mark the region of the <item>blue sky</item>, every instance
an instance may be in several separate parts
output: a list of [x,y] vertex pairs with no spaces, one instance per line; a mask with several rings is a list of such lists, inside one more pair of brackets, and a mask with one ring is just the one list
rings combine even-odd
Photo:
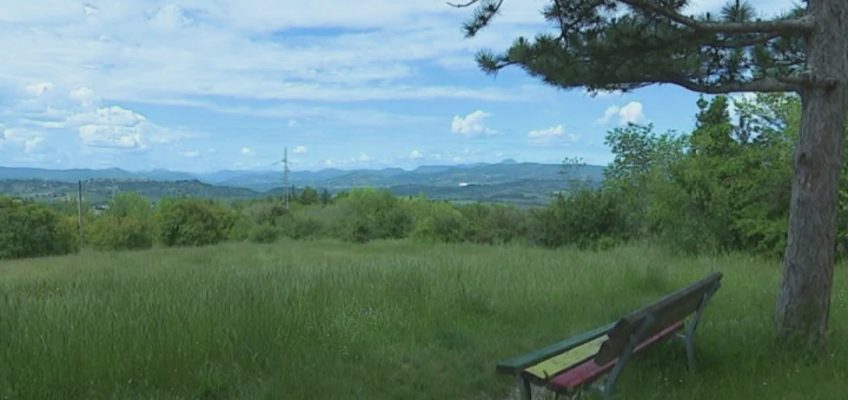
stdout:
[[[290,0],[85,0],[50,0],[19,2],[5,0],[0,10],[0,46],[5,54],[0,64],[0,166],[57,168],[94,168],[117,167],[133,170],[161,168],[198,172],[226,169],[269,169],[288,146],[294,169],[412,167],[425,164],[495,162],[505,159],[556,163],[567,157],[580,157],[592,164],[606,164],[612,156],[602,142],[606,131],[626,122],[653,123],[660,130],[688,131],[693,126],[697,95],[672,86],[650,87],[627,93],[605,93],[592,97],[579,90],[564,91],[542,85],[516,68],[503,71],[496,78],[481,73],[472,57],[481,48],[502,49],[518,35],[530,35],[547,28],[539,12],[544,0],[507,0],[497,21],[475,39],[464,39],[459,27],[471,10],[450,8],[442,0],[315,0],[307,2]],[[765,15],[789,9],[792,0],[752,0]],[[691,0],[690,13],[719,10],[722,0]]]

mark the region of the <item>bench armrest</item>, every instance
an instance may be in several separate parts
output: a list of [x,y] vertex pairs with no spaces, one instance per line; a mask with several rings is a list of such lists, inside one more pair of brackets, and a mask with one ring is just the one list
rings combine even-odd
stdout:
[[611,323],[549,345],[537,350],[502,361],[497,366],[496,370],[502,373],[515,374],[534,364],[567,351],[586,343],[608,333],[615,325],[615,323]]

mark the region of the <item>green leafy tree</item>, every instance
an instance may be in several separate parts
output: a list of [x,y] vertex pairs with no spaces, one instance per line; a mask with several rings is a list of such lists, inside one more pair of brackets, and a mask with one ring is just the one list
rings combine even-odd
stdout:
[[741,189],[737,198],[737,218],[734,224],[741,235],[742,247],[775,256],[781,256],[786,249],[787,229],[791,192],[792,170],[792,149],[798,138],[798,129],[800,118],[800,103],[795,95],[757,95],[756,100],[737,101],[736,106],[740,114],[738,126],[734,128],[738,142],[745,144],[740,155],[743,159],[737,184]]
[[466,233],[468,230],[468,222],[463,214],[455,207],[449,203],[442,201],[434,201],[420,197],[412,200],[412,204],[414,208],[414,229],[411,235],[418,240],[428,242],[460,242],[466,240]]
[[407,237],[413,228],[412,214],[404,202],[391,194],[388,190],[360,189],[353,189],[337,199],[334,205],[338,212],[338,216],[333,223],[333,231],[341,239],[360,243],[375,239],[397,239]]
[[102,250],[130,250],[151,248],[154,240],[153,211],[149,201],[136,193],[124,192],[115,195],[108,204],[108,210],[91,224],[89,230],[88,241],[94,248]]
[[220,206],[210,201],[186,198],[178,198],[174,199],[165,199],[160,203],[157,215],[160,239],[165,246],[197,246],[214,244],[220,242],[226,238],[228,229],[227,211]]
[[608,132],[605,142],[610,148],[614,156],[612,163],[604,170],[604,187],[617,194],[618,204],[625,222],[626,230],[630,236],[642,237],[648,234],[656,233],[657,216],[663,216],[668,214],[659,211],[657,207],[658,194],[667,192],[674,176],[673,171],[685,156],[689,138],[685,135],[680,135],[670,132],[660,134],[654,133],[652,125],[644,125],[628,124],[627,126],[616,128]]
[[320,195],[320,201],[322,205],[326,205],[331,203],[332,201],[332,196],[329,191],[325,188],[326,189],[323,189]]
[[298,199],[300,203],[304,205],[308,205],[317,204],[320,200],[318,192],[314,189],[307,186],[302,190]]
[[0,196],[0,259],[6,259],[67,254],[78,250],[78,243],[74,227],[70,221],[65,221],[52,211],[40,204],[27,201]]
[[[832,282],[839,178],[843,156],[843,134],[848,114],[848,26],[848,3],[844,0],[807,0],[804,7],[771,19],[761,19],[747,2],[737,0],[729,3],[718,13],[690,16],[682,12],[689,2],[685,0],[550,0],[542,12],[555,29],[530,39],[520,37],[503,53],[484,51],[478,54],[477,61],[486,72],[495,73],[506,66],[515,65],[550,84],[562,88],[586,87],[590,90],[630,90],[653,84],[673,84],[701,93],[716,94],[736,92],[794,92],[801,95],[802,109],[799,140],[795,152],[787,247],[784,260],[784,270],[775,316],[775,329],[783,341],[820,354],[826,349]],[[472,36],[485,27],[497,15],[504,0],[471,0],[458,7],[477,6],[473,16],[465,25],[466,34]]]
[[615,195],[612,191],[600,189],[582,189],[565,195],[558,195],[547,207],[532,211],[530,225],[531,223],[530,235],[533,242],[546,247],[557,247],[565,245],[576,245],[581,248],[605,248],[620,241],[625,238],[624,220],[620,212]]

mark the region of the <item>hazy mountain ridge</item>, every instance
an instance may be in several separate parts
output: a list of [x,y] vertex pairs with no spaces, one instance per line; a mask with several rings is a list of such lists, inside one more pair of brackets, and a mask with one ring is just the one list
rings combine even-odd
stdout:
[[[476,201],[524,204],[542,204],[548,201],[553,193],[569,189],[560,164],[522,163],[506,160],[502,163],[447,166],[422,166],[412,170],[404,170],[399,168],[346,170],[328,169],[317,171],[291,171],[289,177],[290,184],[299,189],[308,186],[333,192],[358,187],[386,188],[398,195],[425,195],[431,198],[455,201]],[[241,171],[225,170],[204,174],[196,174],[164,170],[132,172],[115,168],[99,170],[85,169],[58,170],[0,167],[0,193],[51,200],[65,198],[74,194],[77,180],[85,181],[84,188],[91,191],[93,198],[106,199],[115,191],[136,191],[152,199],[182,195],[234,199],[241,199],[282,195],[283,173],[276,171]],[[599,166],[583,166],[570,174],[569,179],[578,179],[597,183],[602,181],[604,168]]]
[[[387,187],[402,185],[458,186],[462,183],[486,185],[499,184],[524,180],[563,180],[561,164],[519,163],[512,160],[506,160],[501,163],[446,166],[433,165],[421,166],[409,171],[399,168],[342,170],[333,168],[316,171],[290,171],[289,183],[296,186],[312,186],[337,190],[360,186]],[[115,168],[97,170],[87,169],[52,170],[48,169],[0,167],[0,179],[30,180],[35,179],[63,182],[71,182],[102,179],[122,180],[175,181],[195,180],[216,185],[247,188],[257,191],[265,191],[283,186],[283,174],[278,171],[242,171],[228,170],[197,174],[159,169],[150,171],[133,172]],[[576,175],[582,179],[601,181],[604,167],[587,165],[580,168]]]

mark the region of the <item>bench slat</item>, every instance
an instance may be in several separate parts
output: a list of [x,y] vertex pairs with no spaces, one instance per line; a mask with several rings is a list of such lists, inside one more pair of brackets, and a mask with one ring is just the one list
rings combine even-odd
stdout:
[[497,372],[516,374],[529,366],[536,364],[553,356],[560,354],[606,334],[615,326],[615,322],[583,333],[567,339],[552,344],[532,352],[528,353],[505,360],[497,365]]
[[594,357],[597,353],[604,341],[608,340],[608,336],[604,335],[593,340],[553,357],[525,369],[526,372],[542,379],[546,379],[587,360]]
[[[550,380],[548,386],[555,391],[569,393],[579,387],[596,380],[611,370],[614,366],[617,360],[613,360],[601,365],[597,364],[594,359],[591,359],[557,376]],[[633,352],[638,353],[650,346],[657,343],[681,330],[684,325],[682,321],[678,322],[670,326],[653,336],[639,344]]]

